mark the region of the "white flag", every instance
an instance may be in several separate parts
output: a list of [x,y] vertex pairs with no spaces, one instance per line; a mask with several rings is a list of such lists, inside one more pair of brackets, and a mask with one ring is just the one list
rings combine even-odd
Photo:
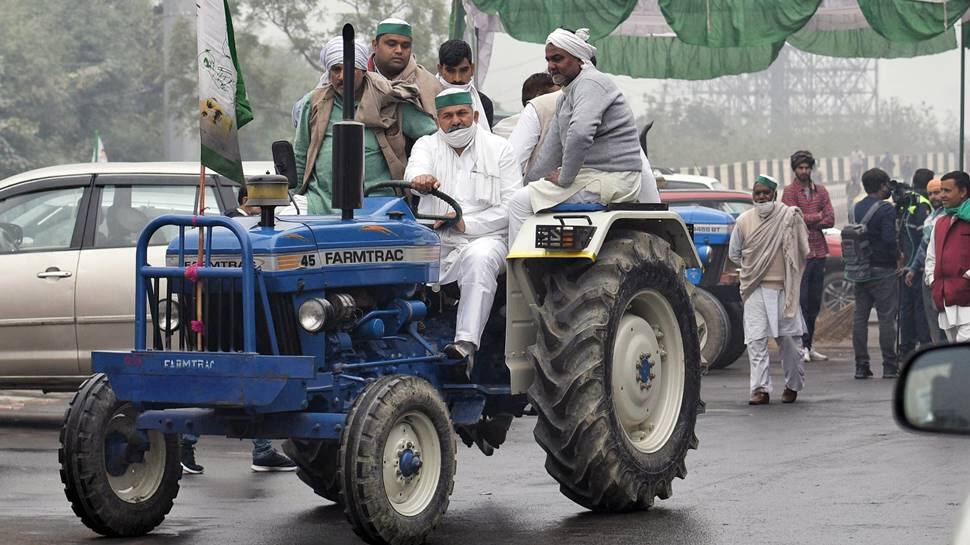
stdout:
[[245,88],[236,53],[228,0],[198,0],[198,54],[201,154],[203,165],[240,183],[244,183],[238,140],[238,129],[253,118],[247,99]]

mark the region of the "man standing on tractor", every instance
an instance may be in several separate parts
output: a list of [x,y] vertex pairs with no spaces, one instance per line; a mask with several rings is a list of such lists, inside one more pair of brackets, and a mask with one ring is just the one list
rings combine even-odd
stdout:
[[[433,119],[420,110],[417,87],[407,84],[390,82],[378,74],[366,72],[367,46],[355,41],[355,67],[351,73],[355,80],[355,120],[364,123],[365,188],[379,181],[402,178],[407,162],[405,137],[415,139],[435,132],[436,128]],[[297,171],[297,179],[302,181],[298,193],[308,195],[308,208],[311,215],[331,213],[333,137],[333,124],[342,118],[342,102],[339,97],[343,89],[344,70],[342,38],[334,38],[327,45],[322,56],[329,74],[329,84],[314,91],[309,103],[302,113],[296,133],[294,149]]]
[[800,290],[800,304],[807,328],[802,337],[802,357],[804,362],[825,360],[829,358],[813,349],[813,339],[816,320],[820,310],[825,272],[825,265],[828,248],[823,230],[834,226],[835,221],[833,207],[827,189],[812,180],[812,173],[816,161],[810,151],[797,151],[791,156],[790,164],[795,176],[795,181],[784,188],[782,201],[785,205],[797,207],[801,210],[804,222],[808,229],[808,240],[811,250],[806,263]]
[[536,211],[547,209],[564,202],[589,203],[636,202],[639,197],[643,164],[635,119],[623,93],[609,77],[596,69],[592,61],[597,49],[588,43],[589,29],[570,30],[559,28],[552,32],[546,40],[545,57],[554,82],[563,87],[557,108],[536,161],[524,176],[529,185],[518,190],[509,202],[509,242],[513,244],[523,222]]
[[[470,376],[474,353],[478,350],[481,336],[488,318],[497,288],[497,276],[504,271],[508,246],[505,236],[509,225],[505,204],[519,185],[520,175],[510,144],[479,125],[479,113],[474,110],[474,101],[469,91],[448,88],[436,97],[438,131],[416,141],[404,178],[417,190],[423,193],[438,188],[455,199],[462,208],[462,218],[455,224],[447,227],[440,221],[435,224],[441,236],[441,263],[440,284],[457,282],[461,291],[454,342],[444,348],[444,353],[453,359],[469,358],[468,375]],[[450,209],[440,199],[426,198],[419,203],[419,213],[443,216]]]
[[970,236],[970,175],[959,170],[945,174],[941,179],[941,196],[945,212],[935,224],[927,251],[924,278],[927,285],[931,286],[934,302],[939,314],[939,325],[951,342],[970,342],[970,253],[966,250]]
[[476,88],[473,81],[475,73],[475,65],[472,60],[472,50],[469,44],[462,40],[448,40],[440,46],[438,56],[439,62],[437,79],[444,89],[459,89],[469,92],[474,102],[474,109],[478,114],[479,124],[490,133],[493,122],[494,108],[492,100]]
[[412,53],[412,27],[408,22],[395,18],[388,18],[378,24],[375,37],[371,45],[374,52],[367,64],[367,70],[375,72],[392,82],[401,82],[411,84],[417,87],[418,91],[419,104],[422,110],[430,115],[435,113],[435,97],[443,88],[435,76],[417,62]]
[[782,396],[782,403],[793,403],[804,384],[804,371],[797,338],[803,334],[799,293],[806,256],[810,253],[807,232],[800,208],[776,202],[778,182],[767,176],[759,176],[754,184],[752,196],[755,207],[739,216],[729,243],[729,258],[740,265],[740,292],[744,307],[744,331],[751,368],[749,405],[768,404],[772,387],[769,369],[768,337],[774,338],[780,348],[786,386]]

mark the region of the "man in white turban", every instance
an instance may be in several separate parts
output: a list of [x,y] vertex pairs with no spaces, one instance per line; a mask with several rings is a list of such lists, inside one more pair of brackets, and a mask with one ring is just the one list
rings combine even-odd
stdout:
[[[442,222],[436,223],[441,239],[441,284],[458,283],[461,295],[459,302],[455,339],[443,351],[453,359],[469,358],[469,370],[489,315],[497,288],[497,276],[505,270],[506,240],[508,217],[504,204],[519,185],[521,176],[510,145],[504,138],[494,135],[479,124],[479,113],[474,110],[474,99],[467,90],[447,89],[436,97],[438,132],[418,139],[413,148],[405,177],[417,191],[438,189],[454,198],[463,209],[462,219],[453,226],[444,227]],[[419,212],[429,215],[446,215],[450,209],[444,202],[433,197],[421,198]]]
[[[354,68],[352,72],[355,84],[355,120],[365,124],[365,188],[383,180],[402,179],[407,162],[406,149],[406,137],[414,140],[437,130],[433,119],[420,110],[417,88],[403,83],[393,84],[379,75],[366,71],[368,52],[366,44],[355,42]],[[314,90],[301,113],[294,144],[299,185],[298,193],[307,195],[309,213],[316,215],[331,213],[332,186],[333,124],[343,118],[343,82],[346,75],[343,65],[343,42],[340,37],[330,41],[320,54],[328,73],[330,83]]]
[[547,209],[564,202],[592,203],[635,202],[639,197],[643,163],[634,116],[623,94],[610,78],[596,69],[592,61],[597,49],[588,43],[588,29],[580,29],[575,32],[558,28],[547,37],[545,52],[548,71],[556,84],[562,86],[562,93],[557,102],[556,111],[535,161],[524,176],[529,185],[517,191],[509,203],[509,239],[513,254],[535,251],[534,233],[524,234],[521,241],[516,238],[523,222],[536,211]]

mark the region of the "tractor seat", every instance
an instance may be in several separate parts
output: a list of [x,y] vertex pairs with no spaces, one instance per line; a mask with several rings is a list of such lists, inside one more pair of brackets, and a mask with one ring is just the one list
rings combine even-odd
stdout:
[[556,206],[539,211],[538,213],[566,213],[589,212],[595,212],[604,211],[608,208],[606,204],[598,203],[561,203]]

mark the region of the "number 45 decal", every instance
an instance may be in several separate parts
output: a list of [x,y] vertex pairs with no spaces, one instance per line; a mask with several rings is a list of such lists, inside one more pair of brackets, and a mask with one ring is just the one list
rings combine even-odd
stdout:
[[304,254],[301,259],[301,266],[306,267],[316,267],[316,254]]

